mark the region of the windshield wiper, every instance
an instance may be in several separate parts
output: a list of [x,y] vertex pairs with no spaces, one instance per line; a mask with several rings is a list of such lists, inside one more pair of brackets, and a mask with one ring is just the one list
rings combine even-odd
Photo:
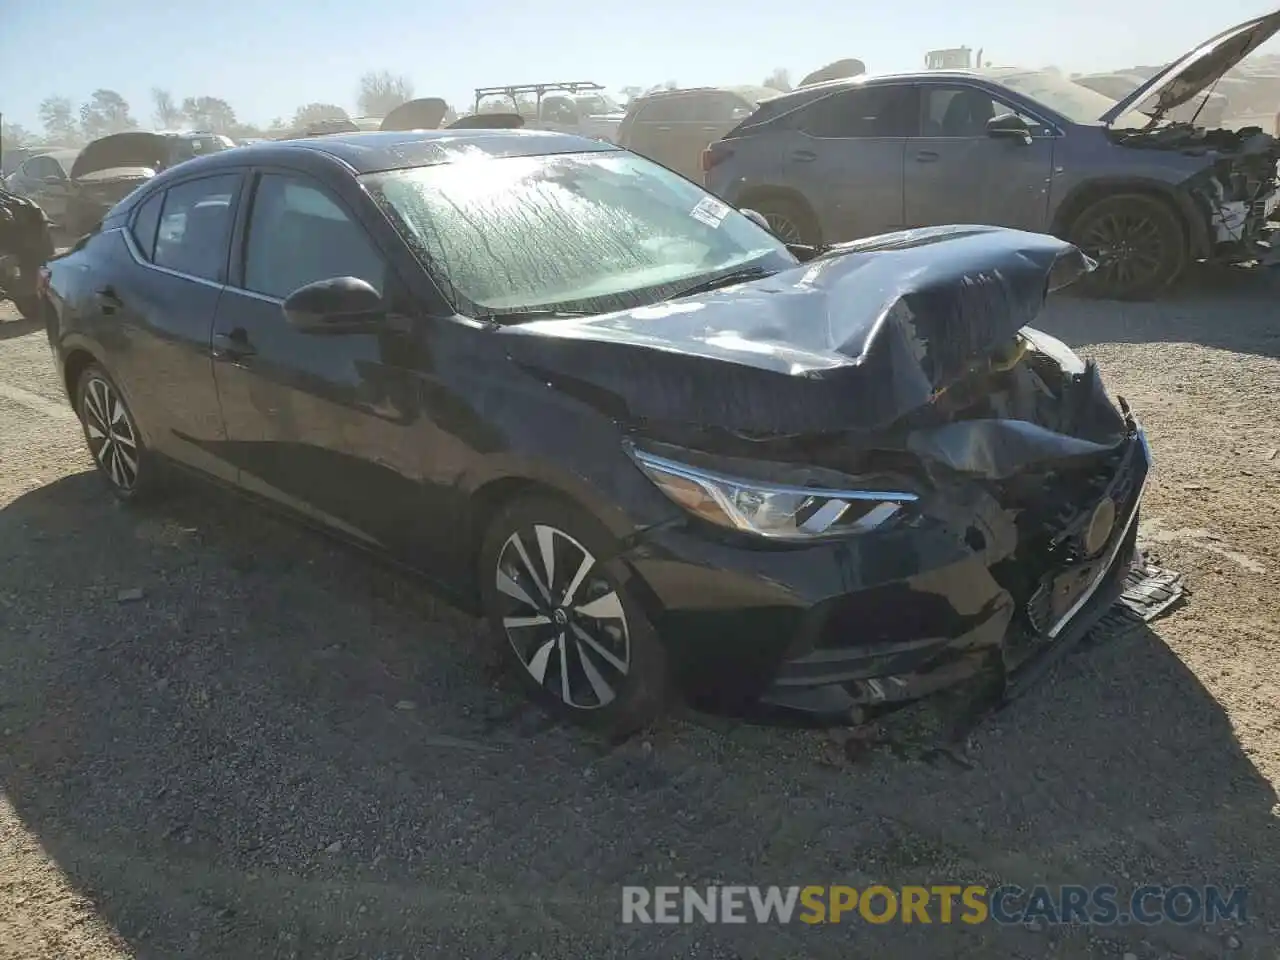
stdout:
[[594,314],[582,312],[572,312],[543,309],[532,309],[495,312],[474,315],[473,319],[484,322],[501,323],[517,323],[548,319],[563,319],[587,317]]
[[777,272],[758,266],[752,266],[738,269],[710,277],[688,286],[663,299],[672,300],[717,289],[721,287],[737,283],[766,278]]

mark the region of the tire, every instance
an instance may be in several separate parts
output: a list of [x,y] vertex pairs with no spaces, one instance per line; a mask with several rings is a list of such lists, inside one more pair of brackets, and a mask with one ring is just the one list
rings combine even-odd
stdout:
[[76,390],[76,410],[81,422],[87,446],[101,477],[116,497],[125,502],[142,502],[152,498],[160,487],[159,468],[154,456],[146,449],[134,418],[125,401],[122,393],[104,369],[96,364],[90,364],[80,375]]
[[[547,496],[519,497],[498,512],[485,534],[480,551],[478,572],[485,615],[493,642],[504,651],[503,658],[531,698],[551,714],[615,739],[622,739],[658,719],[665,706],[668,686],[665,650],[641,608],[627,588],[628,572],[615,559],[618,543],[594,519],[570,503]],[[547,575],[547,552],[551,556],[549,586]]]
[[742,205],[755,210],[765,218],[774,234],[785,243],[795,243],[815,247],[821,244],[820,231],[813,213],[801,202],[783,196],[767,196],[758,200],[744,201]]
[[1098,269],[1082,278],[1080,289],[1088,295],[1116,299],[1149,299],[1173,284],[1185,270],[1189,259],[1188,240],[1185,228],[1178,214],[1163,200],[1146,194],[1117,194],[1097,201],[1085,208],[1075,219],[1068,231],[1068,239],[1098,262]]

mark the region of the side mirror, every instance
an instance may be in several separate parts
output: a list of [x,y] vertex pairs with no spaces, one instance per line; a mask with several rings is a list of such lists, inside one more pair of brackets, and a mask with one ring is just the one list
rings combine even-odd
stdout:
[[50,184],[56,184],[64,182],[64,178],[57,175],[48,175],[40,179],[43,183]]
[[366,281],[349,276],[317,281],[297,289],[284,301],[283,310],[287,321],[293,328],[306,333],[333,335],[366,331],[386,318],[386,308],[381,295]]
[[1032,144],[1030,129],[1024,120],[1015,114],[1003,114],[994,117],[987,121],[986,126],[987,135],[993,138],[1016,139],[1028,146]]
[[766,218],[756,210],[748,208],[740,208],[739,212],[748,219],[759,226],[772,234],[773,231]]

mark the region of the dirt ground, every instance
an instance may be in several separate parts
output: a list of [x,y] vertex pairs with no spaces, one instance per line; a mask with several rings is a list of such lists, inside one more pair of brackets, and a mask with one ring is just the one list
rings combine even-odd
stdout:
[[[1144,507],[1143,543],[1189,580],[1189,603],[1152,627],[1074,652],[1037,691],[978,729],[970,768],[912,762],[879,751],[857,764],[833,762],[827,735],[678,715],[653,735],[610,749],[542,720],[480,666],[473,623],[434,600],[414,581],[259,510],[194,486],[147,513],[115,507],[98,485],[55,380],[43,332],[0,313],[0,951],[0,958],[86,958],[601,958],[1098,957],[1280,957],[1280,415],[1280,277],[1210,274],[1161,303],[1123,305],[1064,298],[1052,302],[1043,326],[1099,360],[1113,390],[1126,396],[1149,428],[1158,468]],[[621,926],[621,884],[765,883],[1248,884],[1249,921],[1224,927],[909,926]]]

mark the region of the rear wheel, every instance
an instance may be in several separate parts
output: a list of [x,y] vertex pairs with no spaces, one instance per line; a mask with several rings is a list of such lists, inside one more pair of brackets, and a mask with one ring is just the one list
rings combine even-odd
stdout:
[[557,716],[613,737],[629,735],[659,717],[666,699],[666,653],[644,613],[627,588],[627,572],[614,559],[618,544],[595,520],[567,502],[544,496],[519,498],[498,513],[490,525],[480,550],[479,571],[485,611],[491,634],[530,697]]
[[786,197],[776,196],[768,196],[742,204],[755,210],[764,217],[773,233],[785,244],[798,244],[817,247],[821,241],[820,232],[815,218],[811,211],[801,202]]
[[1144,299],[1155,295],[1178,279],[1187,266],[1188,244],[1185,230],[1179,217],[1163,200],[1145,194],[1121,194],[1104,198],[1090,205],[1076,218],[1069,231],[1069,239],[1098,263],[1098,268],[1081,280],[1081,289],[1092,295],[1120,299]]
[[76,406],[89,450],[101,475],[113,493],[123,501],[139,501],[150,497],[158,488],[157,466],[143,442],[135,421],[119,389],[100,365],[91,364],[80,375],[76,393]]

